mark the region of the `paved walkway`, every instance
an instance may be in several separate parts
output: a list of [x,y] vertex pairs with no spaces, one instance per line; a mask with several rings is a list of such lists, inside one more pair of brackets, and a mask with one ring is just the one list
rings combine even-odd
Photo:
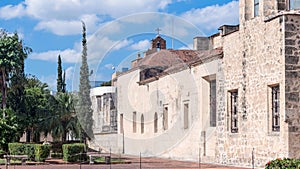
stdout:
[[[8,166],[8,169],[140,169],[140,167],[143,169],[209,169],[246,169],[244,168],[240,168],[229,166],[225,166],[210,164],[203,164],[199,165],[199,163],[193,162],[189,162],[172,160],[156,158],[142,158],[142,164],[140,164],[140,159],[135,157],[127,157],[131,160],[131,164],[115,164],[109,165],[103,164],[91,165],[83,164],[85,165],[73,164],[58,164],[40,165],[36,165],[34,166],[30,165],[22,166],[18,165],[14,166]],[[1,166],[0,167],[1,169],[5,169],[7,167],[3,165]]]

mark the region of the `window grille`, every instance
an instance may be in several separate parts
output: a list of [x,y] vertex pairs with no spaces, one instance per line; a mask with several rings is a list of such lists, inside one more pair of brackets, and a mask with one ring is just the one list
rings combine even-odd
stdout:
[[272,87],[272,131],[280,131],[280,110],[279,112],[280,105],[280,101],[279,97],[280,99],[279,92],[279,86],[276,86]]
[[210,126],[212,127],[216,127],[216,80],[212,80],[210,83]]
[[232,93],[231,91],[231,99],[230,97],[231,101],[230,100],[231,104],[231,132],[233,133],[237,133],[238,131],[238,108],[237,110],[238,104],[238,93],[237,91],[233,91]]

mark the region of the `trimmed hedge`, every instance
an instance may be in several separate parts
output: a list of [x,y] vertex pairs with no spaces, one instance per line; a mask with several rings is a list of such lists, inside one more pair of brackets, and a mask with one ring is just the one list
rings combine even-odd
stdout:
[[66,141],[64,142],[58,141],[54,142],[51,142],[51,149],[53,154],[61,154],[61,158],[63,153],[62,149],[62,145],[64,144],[68,144],[81,143],[78,141]]
[[42,161],[44,162],[47,157],[48,157],[50,153],[50,149],[51,147],[50,145],[46,145],[36,144],[35,147],[35,161],[39,161],[38,162]]
[[76,143],[74,144],[64,144],[62,145],[63,153],[63,160],[65,161],[72,162],[81,161],[85,161],[87,158],[86,153],[85,144],[81,143]]
[[28,155],[28,157],[30,160],[34,160],[35,156],[35,144],[31,144],[17,143],[9,143],[8,145],[9,151],[11,155]]
[[30,160],[43,161],[49,156],[50,152],[50,145],[35,144],[19,143],[9,143],[8,145],[9,151],[11,155],[28,155],[28,157]]
[[281,168],[290,169],[300,169],[300,159],[295,159],[283,158],[285,159],[278,158],[278,159],[270,161],[265,165],[265,169],[283,169]]

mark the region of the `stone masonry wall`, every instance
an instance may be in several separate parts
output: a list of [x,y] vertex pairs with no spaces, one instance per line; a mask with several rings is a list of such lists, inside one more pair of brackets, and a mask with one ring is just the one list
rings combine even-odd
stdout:
[[285,91],[286,103],[285,101],[286,107],[286,120],[288,124],[289,136],[289,156],[293,158],[300,158],[300,146],[299,142],[300,138],[300,124],[299,120],[300,116],[299,98],[300,90],[300,64],[299,60],[300,52],[300,15],[285,15],[285,56],[286,54],[285,61],[285,71],[286,81],[285,79],[286,87]]
[[[223,46],[224,54],[223,63],[220,67],[218,72],[219,84],[223,83],[218,90],[218,95],[224,97],[219,97],[218,102],[217,148],[217,157],[218,163],[250,167],[252,164],[252,153],[254,153],[255,163],[255,167],[263,167],[268,160],[280,157],[286,157],[288,154],[288,142],[287,125],[284,121],[285,111],[285,97],[284,92],[285,86],[284,75],[284,63],[282,23],[280,17],[264,23],[263,17],[257,17],[241,23],[239,31],[224,37]],[[275,84],[280,84],[280,132],[273,132],[270,121],[272,121],[270,107],[270,86]],[[228,108],[229,98],[228,98],[230,90],[238,90],[238,133],[231,133],[230,126],[230,113]]]

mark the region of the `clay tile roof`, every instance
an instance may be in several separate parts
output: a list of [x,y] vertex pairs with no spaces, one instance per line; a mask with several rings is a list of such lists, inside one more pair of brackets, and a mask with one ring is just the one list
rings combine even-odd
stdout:
[[161,76],[162,76],[181,71],[189,67],[193,66],[214,60],[219,59],[223,57],[223,52],[222,48],[217,48],[217,49],[201,51],[191,50],[162,50],[148,55],[143,58],[138,62],[138,66],[141,70],[141,72],[139,84],[141,85],[157,80]]
[[196,63],[200,63],[204,62],[208,59],[213,59],[214,56],[221,56],[223,52],[222,48],[217,48],[219,49],[207,50],[203,51],[189,50],[162,50],[146,56],[139,61],[138,66],[143,67],[162,67],[166,69],[172,67],[180,65],[192,64]]

